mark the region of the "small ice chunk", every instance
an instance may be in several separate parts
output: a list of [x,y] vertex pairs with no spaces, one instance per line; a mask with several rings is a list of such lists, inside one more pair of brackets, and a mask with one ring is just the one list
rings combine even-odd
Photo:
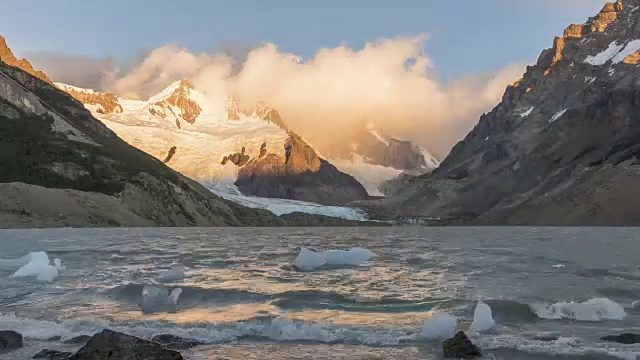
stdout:
[[486,331],[492,328],[496,324],[492,316],[492,311],[489,305],[479,300],[474,311],[474,318],[472,323],[469,328],[469,332],[481,332]]
[[172,269],[161,271],[159,274],[158,279],[164,281],[175,281],[184,279],[185,275],[185,270],[183,266],[175,266],[171,268]]
[[[51,265],[48,255],[44,252],[31,252],[28,256],[18,259],[18,262],[22,263],[26,260],[27,262],[19,268],[16,272],[11,275],[11,277],[35,277],[39,281],[43,281],[50,282],[59,276],[58,267],[63,265],[60,259],[53,260],[55,265]],[[58,262],[54,261],[58,260]]]
[[438,313],[433,316],[425,321],[423,327],[423,336],[428,339],[446,339],[450,338],[454,336],[457,324],[457,317],[449,314],[443,313]]
[[300,270],[305,271],[312,271],[323,266],[326,262],[322,252],[316,252],[306,248],[302,248],[300,252],[294,261],[293,266]]
[[377,255],[368,249],[360,248],[354,248],[347,251],[343,250],[330,250],[322,252],[317,252],[303,247],[294,261],[293,266],[302,271],[313,271],[325,265],[332,266],[357,266],[362,264],[376,256]]
[[340,266],[355,266],[360,265],[374,257],[376,254],[367,249],[361,248],[354,248],[348,251],[338,250],[331,250],[323,252],[324,257],[327,265]]
[[145,285],[142,291],[142,301],[140,305],[143,313],[166,312],[176,312],[178,299],[182,292],[182,288],[174,288],[170,294],[168,289],[160,286],[152,285]]

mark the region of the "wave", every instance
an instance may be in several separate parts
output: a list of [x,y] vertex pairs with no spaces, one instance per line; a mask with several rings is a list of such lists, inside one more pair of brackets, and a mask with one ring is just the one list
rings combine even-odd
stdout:
[[569,319],[577,321],[589,321],[594,322],[608,320],[623,320],[627,315],[623,306],[607,298],[595,298],[582,302],[559,302],[551,304],[543,303],[536,303],[531,305],[531,308],[538,317],[542,319],[549,319],[554,320],[565,319]]
[[285,342],[307,342],[329,344],[348,344],[374,346],[394,346],[414,342],[420,339],[420,329],[404,330],[380,329],[372,329],[364,327],[327,325],[294,321],[285,318],[218,324],[199,324],[195,323],[183,326],[178,326],[171,323],[160,321],[98,322],[90,321],[68,320],[60,322],[22,318],[9,314],[0,316],[0,328],[20,332],[26,339],[43,340],[59,337],[63,341],[79,335],[91,335],[106,328],[140,337],[149,339],[158,334],[170,334],[193,339],[206,344],[220,344],[249,339]]
[[[300,290],[286,291],[275,294],[268,294],[238,289],[221,289],[203,288],[195,286],[177,285],[164,287],[170,291],[177,288],[181,288],[182,292],[179,299],[177,310],[215,304],[268,303],[285,311],[311,309],[352,311],[357,312],[407,312],[430,311],[443,300],[427,298],[419,301],[406,300],[394,297],[368,298],[350,296],[328,291],[306,290]],[[128,284],[114,287],[106,292],[107,296],[117,301],[132,304],[138,304],[142,298],[142,290],[146,284]]]

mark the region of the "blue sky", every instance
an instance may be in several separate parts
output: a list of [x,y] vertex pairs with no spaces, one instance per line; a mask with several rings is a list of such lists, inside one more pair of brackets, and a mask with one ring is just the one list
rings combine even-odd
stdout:
[[100,1],[74,0],[0,0],[0,32],[18,55],[42,51],[53,51],[95,57],[111,56],[123,61],[133,58],[142,51],[156,48],[169,43],[174,43],[198,52],[234,47],[245,48],[265,42],[273,42],[285,51],[309,58],[321,47],[332,47],[344,44],[358,48],[367,42],[379,39],[427,33],[430,37],[425,50],[434,63],[436,70],[444,80],[456,79],[470,73],[488,72],[510,63],[535,60],[542,49],[550,46],[554,36],[559,35],[568,24],[585,21],[602,7],[603,0],[396,0],[392,1],[338,0],[311,1],[277,0],[196,0],[188,1],[162,0],[146,1],[120,0]]

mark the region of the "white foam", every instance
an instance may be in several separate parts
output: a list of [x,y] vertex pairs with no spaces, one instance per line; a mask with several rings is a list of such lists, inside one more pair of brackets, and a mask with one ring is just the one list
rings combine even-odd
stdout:
[[423,327],[423,336],[428,339],[445,339],[450,338],[454,336],[457,324],[457,317],[449,314],[443,313],[438,313],[433,316],[425,321]]
[[489,305],[479,300],[475,308],[474,313],[474,318],[469,328],[469,332],[481,332],[489,330],[495,326],[495,322],[492,316],[492,311]]
[[594,355],[602,355],[610,357],[614,357],[626,360],[637,360],[637,356],[640,355],[639,349],[630,349],[622,345],[609,344],[606,348],[597,347],[582,343],[578,338],[561,337],[554,341],[546,341],[534,340],[508,335],[493,335],[474,339],[485,352],[496,349],[511,349],[532,354],[548,355],[552,357],[565,356],[570,356],[574,357],[591,355],[595,359]]
[[570,319],[578,321],[592,321],[615,320],[621,320],[627,316],[623,307],[615,302],[605,298],[595,298],[584,302],[560,302],[552,304],[533,304],[529,306],[539,318],[556,320],[563,319]]
[[567,266],[564,264],[556,264],[551,267],[555,268],[564,268]]
[[32,252],[25,256],[15,260],[15,264],[23,264],[16,272],[11,275],[11,277],[35,277],[39,281],[51,282],[59,276],[59,270],[64,270],[65,268],[60,259],[54,259],[54,265],[51,265],[48,255],[44,252]]
[[295,321],[285,318],[276,318],[269,321],[254,321],[231,323],[209,324],[205,327],[198,324],[178,326],[164,321],[127,322],[123,323],[103,321],[99,322],[80,320],[67,320],[59,322],[36,320],[0,314],[0,329],[13,330],[21,333],[26,339],[46,340],[59,335],[63,341],[79,335],[91,335],[105,328],[148,339],[159,334],[171,334],[212,344],[233,342],[248,336],[259,337],[275,341],[309,341],[321,343],[348,343],[375,346],[392,346],[420,338],[419,334],[409,331],[381,329],[368,329],[348,326]]
[[172,269],[161,271],[159,274],[158,279],[164,281],[175,281],[184,279],[185,275],[185,270],[183,266],[175,266],[171,268]]
[[368,249],[360,248],[353,248],[348,251],[340,250],[330,250],[321,252],[317,252],[303,247],[293,263],[295,267],[303,271],[313,271],[325,265],[332,266],[358,266],[368,261],[372,258],[377,255]]
[[631,305],[631,308],[636,309],[636,308],[640,308],[640,300],[638,300],[634,301]]

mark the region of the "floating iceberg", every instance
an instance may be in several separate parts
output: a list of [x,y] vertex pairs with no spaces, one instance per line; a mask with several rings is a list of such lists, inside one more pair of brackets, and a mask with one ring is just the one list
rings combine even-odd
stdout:
[[479,300],[474,311],[474,318],[469,328],[469,332],[481,332],[486,331],[492,328],[496,324],[492,316],[492,311],[490,306]]
[[158,279],[162,281],[175,281],[184,279],[185,275],[185,268],[182,266],[175,266],[171,268],[172,269],[161,271],[159,274]]
[[53,266],[50,262],[48,255],[44,252],[32,252],[27,255],[18,259],[16,259],[15,264],[21,267],[10,277],[35,277],[39,281],[51,282],[59,276],[59,271],[66,269],[61,260],[57,258],[53,259]]
[[182,292],[182,288],[175,288],[169,294],[169,289],[160,286],[152,285],[145,285],[142,291],[142,301],[140,305],[143,313],[168,312],[176,312],[178,299]]
[[457,324],[457,317],[449,314],[443,313],[438,313],[433,316],[429,319],[424,322],[423,331],[423,336],[428,339],[446,339],[450,338],[454,336]]
[[358,266],[376,256],[377,255],[368,249],[360,248],[354,248],[348,251],[340,250],[330,250],[322,252],[313,251],[307,248],[302,248],[300,252],[294,261],[293,266],[298,269],[304,271],[313,271],[325,265],[330,266]]

